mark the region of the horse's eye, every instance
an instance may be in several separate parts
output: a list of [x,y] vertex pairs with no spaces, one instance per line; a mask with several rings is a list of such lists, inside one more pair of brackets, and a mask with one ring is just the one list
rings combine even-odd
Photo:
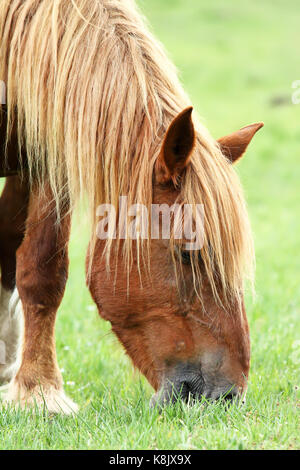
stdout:
[[190,251],[181,251],[181,255],[182,261],[184,264],[190,264],[191,262],[191,255]]
[[[181,250],[181,256],[183,264],[191,264],[192,251],[187,251],[183,250],[182,252]],[[199,263],[202,259],[201,254],[199,251],[198,256]]]

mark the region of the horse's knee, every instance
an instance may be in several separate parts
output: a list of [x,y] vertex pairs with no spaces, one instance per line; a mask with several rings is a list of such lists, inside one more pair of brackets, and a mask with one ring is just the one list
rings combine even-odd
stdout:
[[47,254],[44,250],[38,257],[36,253],[28,251],[25,246],[21,246],[17,253],[17,274],[16,278],[17,286],[22,302],[29,305],[35,305],[52,310],[56,310],[59,306],[63,296],[67,280],[68,270],[68,257],[66,253],[58,253],[54,255],[50,252]]
[[52,194],[47,186],[41,194],[39,191],[32,193],[29,205],[26,234],[24,239],[17,252],[17,264],[16,281],[20,296],[23,304],[34,305],[39,305],[50,310],[57,309],[62,299],[67,279],[68,267],[68,251],[67,247],[69,238],[70,220],[70,216],[65,216],[58,226],[55,212],[49,207],[49,203],[52,199]]

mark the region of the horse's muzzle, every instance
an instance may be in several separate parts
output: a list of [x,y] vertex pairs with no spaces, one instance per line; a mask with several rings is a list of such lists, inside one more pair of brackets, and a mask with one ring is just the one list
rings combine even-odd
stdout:
[[187,402],[200,400],[204,398],[209,401],[223,399],[228,401],[232,401],[240,396],[239,389],[233,384],[220,375],[213,376],[203,373],[198,365],[187,363],[181,363],[174,368],[171,374],[166,374],[159,390],[152,398],[150,403],[151,407],[160,406],[164,406],[180,400]]

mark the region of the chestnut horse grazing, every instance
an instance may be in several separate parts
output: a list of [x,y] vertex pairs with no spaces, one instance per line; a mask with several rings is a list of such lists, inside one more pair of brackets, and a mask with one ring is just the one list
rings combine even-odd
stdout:
[[[0,203],[0,259],[1,267],[0,340],[6,347],[6,359],[0,367],[0,381],[7,382],[3,398],[5,402],[44,406],[51,412],[73,413],[78,407],[64,394],[61,374],[57,363],[54,334],[56,314],[63,296],[68,273],[68,245],[71,217],[76,202],[84,193],[89,203],[91,238],[87,259],[87,283],[101,316],[108,321],[136,367],[143,373],[156,391],[151,403],[162,404],[179,398],[202,397],[210,398],[242,396],[246,393],[250,356],[249,333],[243,298],[244,279],[252,276],[254,261],[253,242],[242,190],[232,164],[242,156],[255,133],[263,124],[252,124],[216,142],[193,114],[190,102],[179,82],[174,68],[161,47],[148,31],[142,17],[132,0],[1,0],[0,5],[0,79],[6,89],[6,105],[0,109],[0,176],[7,177]],[[186,238],[142,237],[110,237],[103,239],[97,235],[99,208],[102,204],[110,205],[120,212],[120,199],[125,195],[130,206],[142,205],[150,210],[153,204],[172,208],[174,204],[195,208],[200,204],[204,207],[203,246],[188,251]]]

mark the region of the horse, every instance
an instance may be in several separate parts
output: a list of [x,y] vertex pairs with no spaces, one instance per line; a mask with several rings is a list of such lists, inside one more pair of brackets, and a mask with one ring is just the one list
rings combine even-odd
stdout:
[[[63,298],[68,274],[68,246],[71,219],[77,201],[83,197],[87,199],[91,237],[86,260],[86,281],[101,318],[110,322],[112,329],[135,366],[155,389],[150,405],[159,407],[179,399],[242,400],[246,393],[250,362],[250,336],[244,301],[245,282],[253,282],[255,258],[252,233],[242,188],[234,165],[244,154],[250,142],[263,123],[252,124],[216,140],[202,124],[179,80],[175,67],[158,41],[151,33],[140,11],[132,0],[3,0],[0,5],[0,78],[6,89],[6,104],[1,105],[0,128],[0,177],[7,177],[0,201],[0,258],[1,270],[0,339],[7,345],[6,363],[0,366],[0,381],[5,384],[3,402],[28,407],[47,408],[50,413],[75,413],[79,407],[64,392],[61,373],[57,362],[54,331],[57,311]],[[187,238],[140,237],[98,237],[99,207],[110,205],[120,214],[120,198],[125,196],[130,206],[157,207],[190,206],[194,209],[199,205],[204,208],[203,243],[196,249],[187,249]]]

